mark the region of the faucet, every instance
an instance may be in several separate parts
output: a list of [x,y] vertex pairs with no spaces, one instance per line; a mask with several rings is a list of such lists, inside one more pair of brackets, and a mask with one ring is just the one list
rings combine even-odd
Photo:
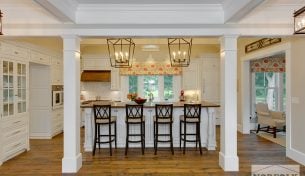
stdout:
[[151,93],[150,91],[149,96],[149,102],[152,102],[154,98],[152,91]]

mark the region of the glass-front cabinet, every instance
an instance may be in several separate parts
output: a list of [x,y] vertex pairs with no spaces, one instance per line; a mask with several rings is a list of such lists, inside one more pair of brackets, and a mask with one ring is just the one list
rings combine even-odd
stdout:
[[1,117],[3,118],[7,118],[15,115],[19,113],[22,113],[27,112],[27,66],[25,63],[21,63],[16,61],[12,61],[3,59],[1,65],[2,69],[2,112]]

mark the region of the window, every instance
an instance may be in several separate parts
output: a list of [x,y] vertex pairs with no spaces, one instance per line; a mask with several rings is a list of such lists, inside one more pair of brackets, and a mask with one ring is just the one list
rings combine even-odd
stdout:
[[161,76],[155,75],[147,75],[143,76],[130,76],[128,77],[129,81],[129,93],[138,93],[138,96],[149,98],[150,93],[152,93],[155,101],[174,100],[175,96],[174,95],[174,87],[173,89],[174,76],[170,75]]
[[252,85],[253,92],[252,96],[253,101],[253,105],[259,102],[263,102],[268,104],[269,108],[269,109],[277,111],[284,111],[286,107],[286,81],[285,79],[286,75],[285,73],[273,72],[253,72],[253,73],[252,77],[254,81]]

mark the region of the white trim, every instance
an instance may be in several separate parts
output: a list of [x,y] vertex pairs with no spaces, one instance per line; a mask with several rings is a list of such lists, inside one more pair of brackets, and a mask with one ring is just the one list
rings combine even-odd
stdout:
[[295,149],[291,148],[290,149],[286,148],[286,156],[302,164],[303,165],[305,165],[305,154]]
[[236,156],[231,156],[225,155],[221,152],[219,152],[219,164],[224,171],[239,171],[239,158]]
[[82,153],[80,153],[75,157],[64,157],[62,160],[62,173],[77,173],[78,171],[82,166]]
[[[262,49],[264,50],[254,52],[245,56],[241,58],[241,62],[246,62],[251,60],[254,59],[266,57],[276,54],[280,52],[285,52],[286,68],[286,156],[290,157],[292,159],[300,162],[305,163],[305,154],[302,153],[292,148],[291,143],[291,134],[292,136],[291,129],[291,76],[291,46],[290,42],[286,42],[288,43],[285,43],[269,47],[268,49]],[[249,109],[250,107],[251,102],[249,101],[243,101],[251,98],[249,97],[244,97],[242,100],[240,109]],[[246,90],[250,83],[248,82],[243,82],[242,87],[243,91],[249,91],[247,90]],[[246,73],[241,73],[242,75]],[[244,116],[243,118],[248,118]],[[249,96],[251,95],[246,95]]]
[[243,131],[242,124],[237,123],[239,124],[237,124],[237,129],[240,133],[244,134]]

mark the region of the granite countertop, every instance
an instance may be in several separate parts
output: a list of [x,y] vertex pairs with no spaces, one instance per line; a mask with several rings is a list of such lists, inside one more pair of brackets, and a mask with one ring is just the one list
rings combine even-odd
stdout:
[[[125,108],[125,105],[128,104],[136,104],[136,103],[132,101],[124,102],[116,101],[98,100],[91,100],[82,102],[80,107],[83,108],[92,108],[94,104],[99,105],[111,104],[112,108]],[[173,104],[174,107],[183,107],[185,103],[201,103],[202,107],[219,107],[221,106],[217,103],[210,102],[204,101],[200,101],[202,102],[148,102],[144,103],[144,108],[152,108],[156,105],[154,104]]]

